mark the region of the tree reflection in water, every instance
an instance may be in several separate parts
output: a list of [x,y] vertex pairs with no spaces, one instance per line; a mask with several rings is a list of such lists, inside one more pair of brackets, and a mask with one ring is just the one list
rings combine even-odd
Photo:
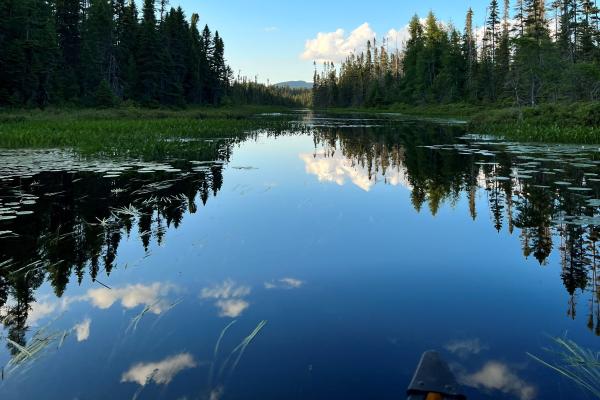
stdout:
[[[342,185],[348,178],[364,190],[370,190],[377,182],[408,187],[414,210],[436,215],[444,203],[455,204],[463,197],[469,202],[469,218],[477,219],[478,194],[485,192],[494,228],[520,237],[524,258],[534,257],[542,265],[546,265],[554,249],[560,254],[563,283],[570,296],[568,315],[575,320],[578,297],[583,293],[589,295],[590,309],[587,323],[591,330],[600,335],[600,278],[597,274],[600,229],[599,212],[600,182],[596,173],[600,167],[597,152],[566,148],[522,147],[470,137],[461,137],[462,128],[428,124],[383,125],[376,127],[354,127],[316,126],[312,128],[315,147],[314,153],[301,155],[309,173]],[[186,215],[199,212],[199,207],[218,195],[223,185],[223,169],[231,154],[231,143],[222,143],[200,161],[171,161],[167,167],[125,169],[113,176],[106,172],[67,170],[39,172],[0,181],[1,206],[30,203],[15,219],[6,218],[0,226],[0,310],[9,339],[24,345],[28,316],[38,288],[46,281],[50,282],[57,297],[62,297],[70,280],[74,278],[81,285],[87,273],[94,282],[114,270],[119,245],[123,238],[138,235],[146,252],[153,241],[162,244],[168,227],[178,228]],[[330,165],[326,162],[344,163],[343,167]]]

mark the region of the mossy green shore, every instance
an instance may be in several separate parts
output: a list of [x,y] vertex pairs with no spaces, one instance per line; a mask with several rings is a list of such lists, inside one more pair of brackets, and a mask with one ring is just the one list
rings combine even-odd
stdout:
[[373,113],[398,113],[410,116],[443,118],[466,121],[469,132],[479,134],[496,135],[511,140],[529,142],[600,144],[600,102],[585,102],[583,103],[557,104],[549,104],[530,107],[511,107],[499,108],[490,106],[455,103],[435,105],[417,106],[402,104],[395,104],[383,107],[367,108],[360,108],[328,109],[327,112],[344,114],[352,112]]

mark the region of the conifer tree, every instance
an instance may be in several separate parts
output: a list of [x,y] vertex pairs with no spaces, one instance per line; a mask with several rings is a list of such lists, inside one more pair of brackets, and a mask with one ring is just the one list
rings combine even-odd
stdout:
[[160,73],[162,69],[161,60],[157,59],[160,50],[157,31],[157,21],[156,21],[154,0],[145,0],[142,11],[143,15],[139,30],[136,64],[137,76],[136,97],[146,104],[156,104],[159,100]]

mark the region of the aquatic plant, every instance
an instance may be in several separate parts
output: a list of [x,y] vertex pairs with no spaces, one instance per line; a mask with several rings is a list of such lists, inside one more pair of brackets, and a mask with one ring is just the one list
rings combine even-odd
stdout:
[[69,330],[63,331],[50,331],[51,322],[48,325],[38,330],[26,344],[22,345],[9,338],[4,339],[11,347],[15,349],[15,354],[2,369],[2,378],[13,373],[20,370],[25,371],[44,355],[48,349],[50,349],[52,344],[59,342],[57,348],[61,347],[66,337],[70,332]]
[[527,353],[530,357],[545,366],[551,369],[560,375],[568,379],[589,392],[596,398],[600,398],[600,353],[592,350],[583,348],[573,341],[565,337],[552,338],[554,348],[545,349],[557,359],[554,362],[546,361],[540,357]]
[[[0,114],[0,119],[5,120],[0,126],[0,147],[13,149],[20,148],[71,148],[83,154],[104,154],[114,156],[140,157],[146,159],[159,159],[176,154],[195,154],[202,148],[219,146],[219,142],[225,140],[232,141],[246,136],[258,129],[276,132],[290,128],[289,118],[275,117],[258,117],[253,114],[260,109],[254,108],[241,108],[237,110],[194,109],[177,111],[153,111],[137,109],[105,110],[88,110],[52,112],[21,111],[16,113],[15,118]],[[107,174],[106,178],[114,178],[119,175]]]
[[[255,338],[266,325],[268,321],[262,320],[249,335],[244,338],[230,353],[221,364],[216,378],[217,386],[213,385],[214,379],[214,372],[218,362],[218,358],[222,341],[227,332],[238,320],[232,320],[221,332],[214,348],[213,354],[213,358],[209,372],[209,388],[211,395],[217,392],[222,393],[225,386],[225,382],[235,371],[247,348]],[[231,363],[234,358],[236,359]]]

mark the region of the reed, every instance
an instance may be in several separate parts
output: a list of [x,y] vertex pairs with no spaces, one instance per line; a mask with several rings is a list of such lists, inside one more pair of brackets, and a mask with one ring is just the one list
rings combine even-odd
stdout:
[[559,338],[552,338],[553,343],[553,347],[545,350],[552,355],[555,361],[547,361],[533,354],[527,353],[531,358],[573,382],[590,393],[596,398],[600,398],[600,353],[596,352],[592,350],[583,348],[573,341],[566,338],[557,337]]

